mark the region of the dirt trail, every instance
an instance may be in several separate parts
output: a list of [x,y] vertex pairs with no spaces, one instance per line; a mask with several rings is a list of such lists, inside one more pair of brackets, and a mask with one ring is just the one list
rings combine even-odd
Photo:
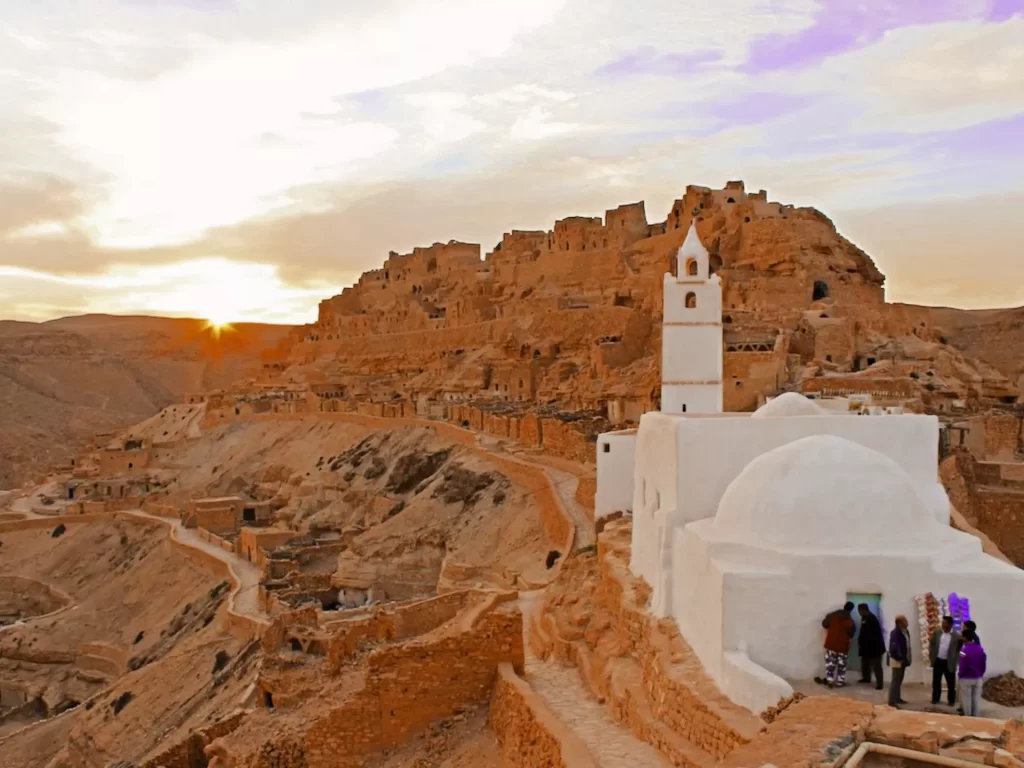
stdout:
[[253,564],[233,553],[228,552],[213,543],[204,540],[193,530],[184,527],[179,520],[161,517],[139,510],[135,510],[125,513],[136,517],[160,522],[168,526],[170,536],[185,545],[202,551],[225,563],[238,583],[238,591],[233,597],[231,607],[237,613],[245,615],[262,622],[270,621],[268,617],[259,607],[258,590],[260,579],[260,570]]

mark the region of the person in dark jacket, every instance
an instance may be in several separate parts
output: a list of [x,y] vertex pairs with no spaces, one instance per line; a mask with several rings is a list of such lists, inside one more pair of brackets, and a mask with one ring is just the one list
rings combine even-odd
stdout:
[[857,607],[861,622],[857,640],[862,669],[860,683],[871,684],[873,671],[877,689],[881,690],[883,686],[882,658],[885,653],[885,641],[879,620],[870,610],[866,603],[861,603]]
[[826,630],[825,647],[825,674],[824,683],[830,687],[841,687],[845,685],[845,680],[850,643],[856,631],[856,627],[851,614],[855,604],[851,602],[846,602],[842,608],[827,615],[822,622],[822,627]]
[[899,614],[895,619],[895,627],[890,634],[889,643],[889,662],[892,669],[888,701],[889,705],[895,707],[906,702],[901,697],[901,688],[906,669],[911,665],[911,646],[907,620],[905,616]]

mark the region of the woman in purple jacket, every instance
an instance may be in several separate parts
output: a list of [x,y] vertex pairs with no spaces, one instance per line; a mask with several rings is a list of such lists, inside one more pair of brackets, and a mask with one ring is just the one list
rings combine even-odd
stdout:
[[959,665],[959,679],[961,694],[961,702],[965,716],[980,717],[980,710],[983,678],[986,671],[986,654],[979,642],[977,636],[970,628],[966,628],[963,633],[963,644],[960,652]]

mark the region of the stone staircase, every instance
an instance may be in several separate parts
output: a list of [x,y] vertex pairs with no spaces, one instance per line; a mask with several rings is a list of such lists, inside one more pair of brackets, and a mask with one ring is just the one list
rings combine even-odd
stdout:
[[525,679],[532,689],[543,698],[552,711],[584,744],[597,765],[603,768],[668,768],[672,765],[658,750],[635,736],[613,720],[604,706],[590,696],[583,686],[576,669],[553,662],[546,662],[527,656]]
[[541,592],[521,593],[520,607],[524,615],[524,646],[526,650],[525,680],[569,730],[583,742],[595,763],[603,768],[669,768],[674,765],[686,768],[712,768],[717,760],[660,722],[650,710],[639,667],[633,660],[622,659],[613,674],[617,686],[623,688],[647,724],[643,740],[615,719],[605,703],[595,698],[585,686],[578,669],[552,660],[541,660],[531,653],[529,640],[530,616],[541,596]]

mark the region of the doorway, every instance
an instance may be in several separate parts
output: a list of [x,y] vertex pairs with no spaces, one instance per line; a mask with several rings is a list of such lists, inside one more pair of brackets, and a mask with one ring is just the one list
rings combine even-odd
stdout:
[[856,606],[862,603],[866,603],[869,609],[879,620],[883,634],[883,640],[887,637],[884,627],[884,619],[880,610],[881,594],[873,593],[847,593],[847,601],[854,603],[853,618],[856,628],[856,633],[852,641],[847,665],[850,673],[860,675],[860,659],[857,640],[859,636],[860,626],[860,617]]

